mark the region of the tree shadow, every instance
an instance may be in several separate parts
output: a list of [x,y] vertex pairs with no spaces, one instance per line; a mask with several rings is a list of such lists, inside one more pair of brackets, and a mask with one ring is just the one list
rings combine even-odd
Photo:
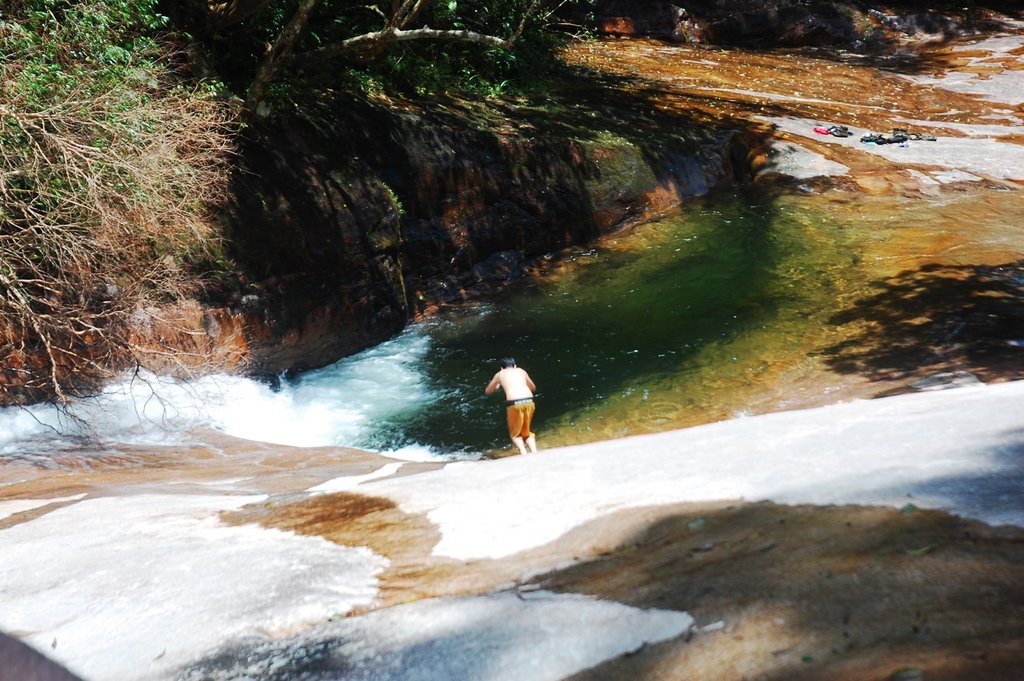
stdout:
[[[277,640],[255,637],[238,640],[180,670],[177,678],[212,681],[216,679],[260,679],[264,681],[420,681],[509,679],[511,667],[523,667],[522,678],[557,678],[578,668],[581,660],[594,655],[593,649],[623,649],[636,634],[594,600],[573,595],[523,594],[506,590],[484,595],[420,600],[348,618],[340,617],[300,634]],[[671,620],[675,632],[685,627],[686,617],[657,612],[662,621]],[[642,625],[648,615],[621,609],[614,613],[634,615],[633,623]],[[599,642],[587,640],[596,629]]]
[[875,283],[877,292],[831,318],[830,324],[850,327],[856,331],[850,339],[826,348],[822,353],[826,364],[839,373],[864,375],[873,380],[918,378],[938,372],[967,371],[984,380],[1024,377],[1024,365],[1021,360],[1024,347],[1024,260],[998,265],[927,265]]
[[[672,505],[655,509],[634,509],[612,524],[581,532],[582,541],[609,548],[586,551],[589,557],[532,577],[528,588],[490,593],[518,611],[536,589],[574,596],[582,594],[639,608],[689,612],[696,620],[697,629],[662,643],[646,645],[567,678],[577,681],[615,679],[701,679],[708,681],[811,679],[882,679],[901,666],[921,667],[927,679],[1014,679],[1024,655],[1024,536],[1020,529],[999,529],[939,512],[859,506],[788,506],[766,502],[751,504]],[[535,624],[509,623],[510,608],[476,607],[471,596],[405,604],[349,618],[339,617],[299,635],[274,641],[261,638],[235,641],[183,671],[182,679],[240,678],[253,674],[265,679],[330,679],[491,678],[499,666],[528,661],[531,649],[551,651],[551,637],[567,646],[588,645],[587,598],[578,601],[574,632],[563,631],[565,620],[538,615]],[[566,542],[563,551],[579,552],[578,539]],[[447,625],[417,627],[416,622],[439,622]]]
[[549,652],[556,645],[611,648],[587,637],[608,635],[587,618],[590,599],[577,600],[571,632],[566,617],[534,614],[534,623],[508,621],[511,612],[521,612],[537,588],[574,597],[581,594],[638,608],[689,612],[696,620],[696,630],[661,643],[645,645],[567,678],[577,681],[615,679],[701,679],[708,681],[811,679],[883,679],[901,666],[920,667],[928,679],[1015,679],[1024,652],[1024,534],[1018,529],[997,529],[935,511],[903,512],[889,508],[788,506],[766,502],[753,504],[679,505],[642,510],[619,521],[638,529],[623,534],[613,525],[588,535],[601,546],[620,537],[618,544],[531,579],[529,588],[493,592],[486,598],[504,600],[503,609],[474,605],[474,597],[425,600],[328,622],[302,634],[278,640],[259,638],[237,640],[183,671],[182,678],[318,679],[492,678],[508,665],[526,663],[532,651]]
[[[470,562],[431,583],[425,546],[415,546],[424,526],[394,525],[406,533],[393,550],[414,549],[404,558],[403,589],[442,595],[484,592],[518,609],[537,590],[594,597],[642,609],[685,611],[695,618],[697,629],[662,643],[645,645],[570,677],[576,681],[614,679],[673,679],[789,681],[887,679],[900,667],[918,668],[927,679],[1015,681],[1024,655],[1024,531],[1018,527],[994,527],[939,511],[865,506],[816,506],[722,501],[624,510],[581,527],[549,545],[521,555],[508,569],[489,572],[486,561]],[[579,614],[567,636],[564,620],[537,615],[527,624],[506,622],[510,610],[473,605],[474,596],[411,602],[391,593],[393,604],[357,617],[338,617],[296,636],[273,641],[262,638],[236,641],[191,666],[181,678],[329,679],[491,678],[498,665],[521,663],[542,637],[566,646],[609,646],[586,640],[603,632],[587,618],[587,599],[568,605]],[[370,527],[351,523],[365,513],[394,509],[392,501],[334,494],[296,507],[300,523],[272,524],[349,545],[363,541]],[[1006,443],[990,448],[1001,465],[1019,470],[1024,448],[1023,429],[997,434]],[[483,582],[503,584],[516,572],[529,572],[529,585],[494,592]],[[972,475],[959,475],[936,483],[977,495]],[[556,566],[545,573],[523,568],[539,561]],[[341,501],[349,510],[337,514],[329,508]],[[462,578],[469,573],[482,576],[473,586]],[[395,560],[393,552],[376,544],[373,548]],[[416,625],[446,620],[442,627]]]
[[1020,652],[1024,628],[1024,537],[1019,530],[1000,530],[935,511],[902,512],[894,509],[853,506],[830,507],[784,506],[766,502],[728,507],[699,514],[666,515],[609,553],[538,578],[543,588],[589,594],[643,608],[686,610],[698,624],[691,638],[679,638],[623,656],[571,677],[575,681],[660,678],[729,681],[743,678],[769,681],[885,679],[902,666],[925,669],[925,679],[1016,679],[1024,654]]
[[[906,494],[911,501],[915,500],[930,507],[958,508],[963,516],[981,519],[991,524],[1019,524],[1024,515],[1024,495],[1020,494],[1024,486],[1024,429],[1019,429],[998,435],[999,443],[987,448],[991,463],[985,470],[929,480],[892,489],[893,496]],[[884,488],[880,493],[886,495]]]

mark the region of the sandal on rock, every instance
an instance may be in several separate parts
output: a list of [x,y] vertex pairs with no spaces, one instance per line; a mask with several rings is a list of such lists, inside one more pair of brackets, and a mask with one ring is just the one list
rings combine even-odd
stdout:
[[922,133],[913,133],[909,134],[909,140],[937,141],[937,138],[929,134]]
[[847,137],[851,136],[851,132],[847,126],[840,126],[834,125],[828,128],[828,133],[833,136],[840,137]]
[[887,144],[889,141],[883,135],[876,133],[873,133],[862,136],[859,140],[863,143],[872,144]]

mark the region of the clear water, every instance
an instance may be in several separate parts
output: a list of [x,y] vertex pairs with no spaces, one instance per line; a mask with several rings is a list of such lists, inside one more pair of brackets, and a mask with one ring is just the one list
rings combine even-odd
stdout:
[[[399,409],[375,415],[359,446],[386,451],[418,445],[436,453],[509,451],[502,424],[503,400],[482,392],[502,356],[513,355],[538,383],[536,428],[542,447],[603,439],[685,426],[789,406],[832,401],[833,393],[867,381],[855,371],[839,371],[828,361],[840,352],[884,353],[889,341],[925,347],[935,330],[922,323],[920,337],[885,338],[876,333],[870,306],[851,316],[896,276],[928,286],[930,268],[1013,262],[1019,258],[1023,226],[1009,216],[1024,214],[1019,196],[984,190],[938,198],[873,197],[841,192],[807,195],[746,188],[697,201],[685,209],[590,248],[572,251],[544,277],[511,289],[494,301],[416,325],[394,344],[418,343],[416,398]],[[926,314],[910,296],[904,303],[896,293],[885,313],[909,322]],[[339,367],[302,376],[294,387],[300,391],[335,380]],[[375,382],[367,390],[389,389]],[[911,356],[905,370],[917,369]]]
[[807,260],[814,225],[778,215],[772,202],[732,195],[695,209],[656,221],[598,247],[572,253],[551,277],[514,289],[496,301],[422,325],[421,330],[430,340],[429,360],[422,369],[432,397],[425,405],[378,421],[370,445],[386,451],[413,440],[440,451],[484,451],[504,445],[501,396],[487,398],[481,393],[502,355],[513,355],[538,383],[538,427],[549,443],[592,433],[597,437],[653,429],[688,409],[698,409],[699,400],[686,396],[706,376],[741,376],[759,365],[749,340],[774,325],[808,317],[809,295],[800,281],[815,278],[815,294],[834,286],[835,274],[854,259],[853,253],[827,264]]
[[[278,389],[241,377],[213,376],[187,383],[139,375],[110,386],[102,398],[71,406],[79,421],[45,406],[0,411],[0,455],[42,462],[54,451],[80,459],[105,450],[90,442],[166,445],[193,441],[205,427],[254,441],[300,446],[346,446],[375,450],[410,459],[499,456],[511,451],[503,429],[503,399],[482,394],[501,357],[512,354],[538,384],[537,430],[541,448],[669,429],[782,408],[830,402],[867,380],[855,363],[845,369],[828,360],[843,352],[881,354],[889,367],[916,360],[884,356],[888,345],[924,346],[933,330],[915,320],[928,318],[912,291],[954,279],[935,280],[934,266],[957,268],[1013,262],[1021,258],[1023,199],[1016,194],[982,189],[928,198],[882,197],[836,191],[819,194],[783,193],[748,187],[701,199],[680,210],[589,247],[570,251],[548,264],[545,273],[489,301],[414,324],[396,338],[333,365],[284,382]],[[901,338],[879,335],[873,299],[895,279],[903,282],[884,303],[885,314],[900,320]],[[955,312],[961,303],[941,303]]]
[[[861,257],[843,225],[763,193],[724,194],[590,248],[573,251],[546,277],[508,291],[497,300],[421,324],[410,331],[430,344],[419,361],[419,399],[394,412],[377,414],[360,446],[389,451],[417,443],[438,452],[485,451],[506,447],[500,394],[487,399],[482,392],[502,356],[513,355],[538,383],[537,429],[543,444],[561,444],[656,430],[683,423],[712,420],[722,414],[713,403],[721,394],[758,380],[776,360],[776,353],[799,355],[804,351],[804,338],[821,330],[823,319],[848,292],[849,274]],[[328,390],[358,359],[300,377],[293,386],[297,390]],[[373,382],[362,390],[375,391]]]

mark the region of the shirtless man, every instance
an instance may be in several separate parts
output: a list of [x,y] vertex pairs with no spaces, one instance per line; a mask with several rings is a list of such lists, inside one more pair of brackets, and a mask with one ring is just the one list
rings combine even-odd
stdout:
[[532,419],[535,411],[534,394],[536,386],[526,371],[517,367],[513,358],[507,357],[500,361],[500,369],[485,388],[485,395],[491,395],[500,387],[504,392],[506,400],[506,413],[509,436],[521,454],[526,454],[528,449],[533,453],[537,452],[535,434],[531,431]]

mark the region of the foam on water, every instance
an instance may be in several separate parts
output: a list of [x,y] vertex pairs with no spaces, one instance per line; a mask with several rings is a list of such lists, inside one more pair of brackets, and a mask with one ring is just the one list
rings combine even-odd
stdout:
[[[75,401],[63,410],[51,405],[0,409],[0,455],[12,456],[30,449],[60,448],[88,436],[107,442],[131,444],[172,444],[184,442],[196,428],[210,428],[235,437],[291,446],[346,446],[368,448],[366,443],[380,422],[437,398],[427,386],[419,364],[430,348],[430,337],[415,325],[396,338],[320,370],[310,372],[293,382],[282,381],[278,388],[242,376],[214,375],[187,382],[137,371],[106,387],[99,396]],[[435,457],[426,446],[408,445],[387,454],[416,461]]]

